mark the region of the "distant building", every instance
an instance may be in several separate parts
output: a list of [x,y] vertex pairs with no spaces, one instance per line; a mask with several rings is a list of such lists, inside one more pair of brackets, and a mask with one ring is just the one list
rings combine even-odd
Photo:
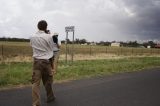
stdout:
[[160,44],[156,44],[158,45],[155,45],[155,48],[160,48]]
[[151,46],[147,46],[147,48],[151,48]]
[[90,45],[98,45],[94,42],[91,42]]
[[89,45],[86,43],[82,44],[80,45]]
[[121,45],[122,44],[118,43],[114,42],[116,43],[111,43],[111,46],[114,47],[120,47]]

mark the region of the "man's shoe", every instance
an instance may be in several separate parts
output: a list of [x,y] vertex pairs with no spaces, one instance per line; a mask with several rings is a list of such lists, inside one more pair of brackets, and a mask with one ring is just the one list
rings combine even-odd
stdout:
[[54,96],[49,99],[48,98],[46,102],[49,103],[55,101],[56,97]]

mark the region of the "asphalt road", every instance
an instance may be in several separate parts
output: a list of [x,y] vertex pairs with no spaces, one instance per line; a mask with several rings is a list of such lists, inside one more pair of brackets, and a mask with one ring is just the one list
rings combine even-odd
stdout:
[[[111,76],[99,77],[90,79],[86,79],[74,81],[58,84],[54,84],[54,88],[55,92],[57,98],[56,101],[48,104],[45,103],[45,94],[43,86],[41,90],[41,92],[42,90],[41,97],[42,106],[160,106],[160,69],[153,69],[151,70],[147,70],[140,72],[128,73],[115,75]],[[0,91],[0,106],[31,106],[31,87],[28,87],[24,88],[20,88]]]

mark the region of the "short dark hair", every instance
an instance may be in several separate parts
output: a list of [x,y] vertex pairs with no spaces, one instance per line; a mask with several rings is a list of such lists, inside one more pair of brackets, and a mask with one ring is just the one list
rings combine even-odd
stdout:
[[41,30],[45,31],[47,28],[47,22],[44,20],[40,20],[42,21],[39,21],[37,26],[39,30]]

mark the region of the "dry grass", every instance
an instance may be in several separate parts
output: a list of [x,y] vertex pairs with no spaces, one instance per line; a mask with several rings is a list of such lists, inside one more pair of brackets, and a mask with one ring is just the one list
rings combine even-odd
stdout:
[[[160,49],[154,49],[140,48],[122,47],[117,47],[99,46],[95,46],[85,45],[87,46],[81,45],[75,45],[74,48],[74,60],[85,60],[102,59],[116,59],[123,58],[134,57],[155,56],[160,56]],[[32,49],[28,42],[0,42],[0,62],[28,62],[32,61]],[[65,49],[65,45],[62,45],[61,47],[61,51],[60,60],[65,60],[65,54],[66,50]],[[67,51],[69,55],[67,56],[69,61],[70,60],[71,60],[72,49],[72,45],[68,45],[68,49]],[[3,54],[3,58],[2,56]]]
[[[78,54],[74,55],[74,61],[81,60],[93,60],[108,59],[120,59],[134,57],[160,57],[160,55],[132,55],[134,56],[130,55],[125,55],[127,56],[123,55],[109,54],[104,53],[100,53],[98,54],[91,55],[87,54]],[[15,56],[7,58],[4,59],[3,62],[32,62],[33,60],[32,56],[24,56],[20,55],[22,56]],[[59,58],[59,60],[64,60],[66,59],[65,55],[66,56],[65,54],[61,54]],[[67,60],[71,60],[71,55],[67,55]],[[2,58],[1,56],[0,58]]]
[[12,62],[31,62],[32,61],[32,57],[30,56],[16,56],[14,57],[15,56],[7,58],[6,58],[0,61],[3,62],[7,62],[5,63]]
[[[125,58],[129,56],[119,56],[114,54],[110,54],[100,53],[98,54],[91,55],[87,54],[78,54],[74,55],[74,60],[91,60],[104,59],[116,59]],[[65,59],[65,55],[63,53],[60,57],[60,60],[64,60]],[[68,60],[71,60],[71,55],[68,55]]]

